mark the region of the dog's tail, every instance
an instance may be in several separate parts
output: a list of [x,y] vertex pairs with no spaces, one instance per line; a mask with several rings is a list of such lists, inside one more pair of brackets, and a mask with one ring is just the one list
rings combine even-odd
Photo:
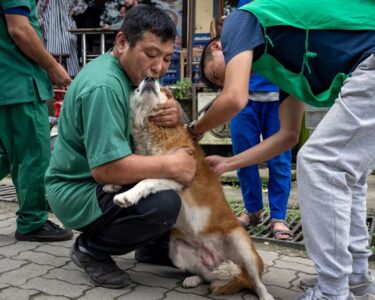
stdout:
[[234,294],[244,288],[253,288],[254,286],[252,281],[247,274],[244,268],[236,264],[229,260],[222,263],[213,271],[210,274],[211,283],[210,286],[212,293],[217,295],[220,294],[226,295],[229,294]]

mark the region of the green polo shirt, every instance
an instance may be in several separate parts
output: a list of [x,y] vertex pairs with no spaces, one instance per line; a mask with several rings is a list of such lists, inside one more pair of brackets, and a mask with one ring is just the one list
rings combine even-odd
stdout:
[[58,136],[50,164],[46,174],[46,180],[48,200],[53,211],[67,228],[78,229],[92,222],[102,215],[96,196],[97,184],[90,173],[92,169],[103,164],[128,156],[132,153],[130,141],[130,127],[129,94],[132,89],[131,83],[122,69],[117,59],[108,52],[86,65],[75,78],[69,88],[64,100],[58,126]]
[[8,32],[7,26],[3,10],[15,7],[24,6],[30,9],[29,21],[42,41],[42,37],[36,16],[36,12],[35,1],[31,0],[0,0],[0,88],[0,105],[30,102],[36,101],[38,99],[46,100],[53,97],[52,86],[44,69],[25,56],[11,38]]

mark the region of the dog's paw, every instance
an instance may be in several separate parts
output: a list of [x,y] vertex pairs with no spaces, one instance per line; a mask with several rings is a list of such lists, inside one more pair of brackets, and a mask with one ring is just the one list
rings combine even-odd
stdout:
[[184,279],[183,283],[182,284],[184,288],[193,288],[197,286],[203,282],[203,278],[197,275],[193,275],[195,276],[190,276]]
[[121,185],[109,184],[105,184],[103,187],[103,191],[107,193],[113,193],[119,191],[122,187]]
[[132,201],[131,198],[126,195],[127,194],[126,192],[114,196],[114,203],[121,207],[129,207],[135,204],[135,201]]

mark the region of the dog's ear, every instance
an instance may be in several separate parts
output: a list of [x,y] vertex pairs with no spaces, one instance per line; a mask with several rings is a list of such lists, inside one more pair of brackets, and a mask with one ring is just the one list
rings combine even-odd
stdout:
[[160,90],[160,100],[159,98],[160,102],[158,103],[164,103],[168,101],[173,98],[173,96],[168,88],[164,87],[161,87]]
[[161,103],[163,103],[171,100],[172,98],[173,100],[173,95],[171,91],[166,87],[160,87],[160,91],[162,99],[161,98]]

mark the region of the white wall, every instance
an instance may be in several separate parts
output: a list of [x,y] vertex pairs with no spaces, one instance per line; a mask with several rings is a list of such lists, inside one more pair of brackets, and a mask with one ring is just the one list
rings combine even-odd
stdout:
[[195,28],[195,32],[198,33],[206,33],[210,31],[210,23],[213,17],[213,12],[214,6],[213,4],[215,0],[196,0],[196,11]]

